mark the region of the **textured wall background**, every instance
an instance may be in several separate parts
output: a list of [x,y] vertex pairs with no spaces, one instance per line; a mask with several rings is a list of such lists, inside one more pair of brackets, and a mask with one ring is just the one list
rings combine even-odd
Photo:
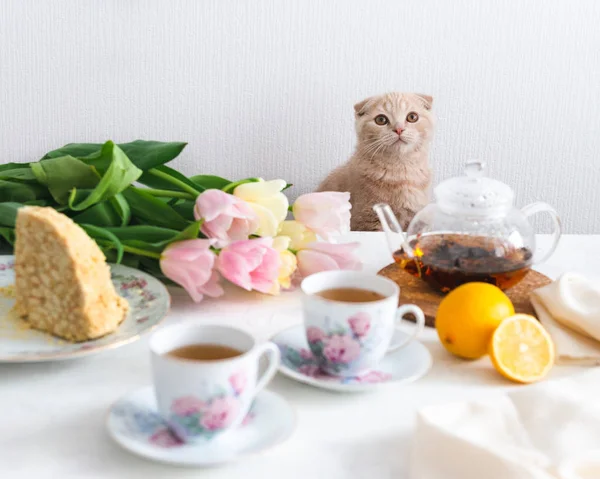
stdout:
[[409,1],[307,0],[298,1],[90,0],[1,0],[0,5],[0,154],[3,162],[35,160],[47,150],[71,141],[128,141],[136,138],[189,141],[189,147],[174,166],[188,173],[211,173],[236,178],[247,176],[282,177],[295,184],[294,194],[310,190],[327,172],[350,156],[354,142],[352,105],[363,97],[388,90],[414,90],[434,95],[439,122],[432,158],[437,180],[460,173],[465,160],[478,157],[488,162],[491,174],[514,186],[519,204],[542,199],[552,203],[562,215],[569,233],[600,233],[600,2],[595,0]]

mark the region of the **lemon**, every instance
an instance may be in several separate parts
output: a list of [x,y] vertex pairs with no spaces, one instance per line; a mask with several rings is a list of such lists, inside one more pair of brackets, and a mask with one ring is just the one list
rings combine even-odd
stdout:
[[436,329],[441,342],[448,351],[460,357],[474,359],[484,356],[488,351],[491,337],[495,330],[502,321],[515,313],[513,304],[507,296],[497,287],[486,283],[471,282],[463,285],[450,292],[441,302],[436,315]]
[[499,373],[510,380],[522,383],[529,383],[537,381],[545,377],[553,365],[555,356],[554,347],[551,337],[541,324],[534,317],[524,314],[516,314],[502,322],[493,334],[490,344],[490,357],[494,366]]

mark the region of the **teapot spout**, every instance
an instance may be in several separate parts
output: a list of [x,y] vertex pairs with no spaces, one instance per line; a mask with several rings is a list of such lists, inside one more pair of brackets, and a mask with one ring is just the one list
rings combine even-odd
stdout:
[[383,231],[385,232],[389,248],[393,255],[400,247],[403,249],[405,254],[409,257],[413,258],[413,252],[408,242],[406,235],[403,231],[393,211],[389,205],[384,203],[380,203],[373,206],[373,208],[379,219]]

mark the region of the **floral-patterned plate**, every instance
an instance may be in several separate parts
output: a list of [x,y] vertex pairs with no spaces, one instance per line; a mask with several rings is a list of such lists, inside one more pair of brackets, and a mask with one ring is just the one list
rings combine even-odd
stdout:
[[[165,286],[157,279],[136,269],[120,265],[110,265],[112,280],[118,293],[129,301],[130,309],[128,316],[119,326],[115,332],[94,340],[76,343],[69,342],[46,333],[29,328],[26,322],[16,317],[11,311],[14,301],[7,289],[0,291],[0,362],[36,362],[60,360],[79,357],[118,347],[137,340],[142,335],[152,330],[165,318],[170,306],[170,296]],[[14,284],[14,256],[0,256],[0,288],[7,288]]]
[[[413,341],[403,348],[387,354],[376,369],[370,371],[360,376],[343,378],[331,376],[321,372],[317,361],[310,351],[303,324],[285,330],[275,335],[270,339],[280,348],[282,361],[279,370],[282,374],[300,382],[316,387],[341,392],[362,392],[372,390],[386,384],[400,384],[413,382],[426,374],[432,365],[432,358],[427,348],[417,340]],[[394,336],[392,342],[400,342],[406,335],[398,330]]]
[[244,456],[265,450],[283,442],[291,436],[296,426],[295,414],[290,404],[281,396],[265,389],[258,394],[247,417],[239,428],[222,434],[210,442],[185,444],[171,433],[158,413],[153,387],[146,387],[127,394],[111,406],[107,419],[107,426],[110,436],[122,447],[135,454],[155,461],[184,466],[209,467],[236,460]]

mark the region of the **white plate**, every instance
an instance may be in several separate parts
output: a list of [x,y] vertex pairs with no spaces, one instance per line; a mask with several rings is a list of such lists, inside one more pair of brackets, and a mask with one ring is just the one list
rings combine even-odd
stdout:
[[[62,360],[93,354],[104,350],[121,346],[134,341],[157,326],[166,317],[170,304],[170,296],[165,286],[157,279],[136,269],[120,265],[110,265],[112,280],[118,293],[129,301],[130,309],[129,314],[115,332],[94,340],[76,343],[72,343],[43,332],[27,328],[26,322],[15,317],[10,311],[15,300],[0,294],[0,362],[28,362]],[[14,256],[0,256],[0,288],[14,284]]]
[[258,394],[244,423],[239,428],[223,434],[212,441],[204,443],[184,444],[172,435],[157,412],[156,400],[152,387],[146,387],[127,394],[111,406],[107,419],[107,428],[110,435],[120,446],[135,454],[155,461],[185,466],[209,467],[233,461],[250,454],[262,451],[281,443],[290,437],[295,428],[295,414],[289,403],[280,395],[264,390]]
[[[275,335],[270,339],[280,348],[282,360],[279,372],[295,380],[315,387],[342,392],[362,392],[372,390],[387,384],[405,384],[415,381],[425,375],[432,366],[432,358],[427,348],[416,339],[400,350],[387,354],[381,362],[378,368],[358,377],[343,378],[330,376],[320,372],[317,362],[310,351],[307,342],[303,325],[298,325],[285,330]],[[394,334],[393,342],[400,341],[407,335],[399,331]]]

